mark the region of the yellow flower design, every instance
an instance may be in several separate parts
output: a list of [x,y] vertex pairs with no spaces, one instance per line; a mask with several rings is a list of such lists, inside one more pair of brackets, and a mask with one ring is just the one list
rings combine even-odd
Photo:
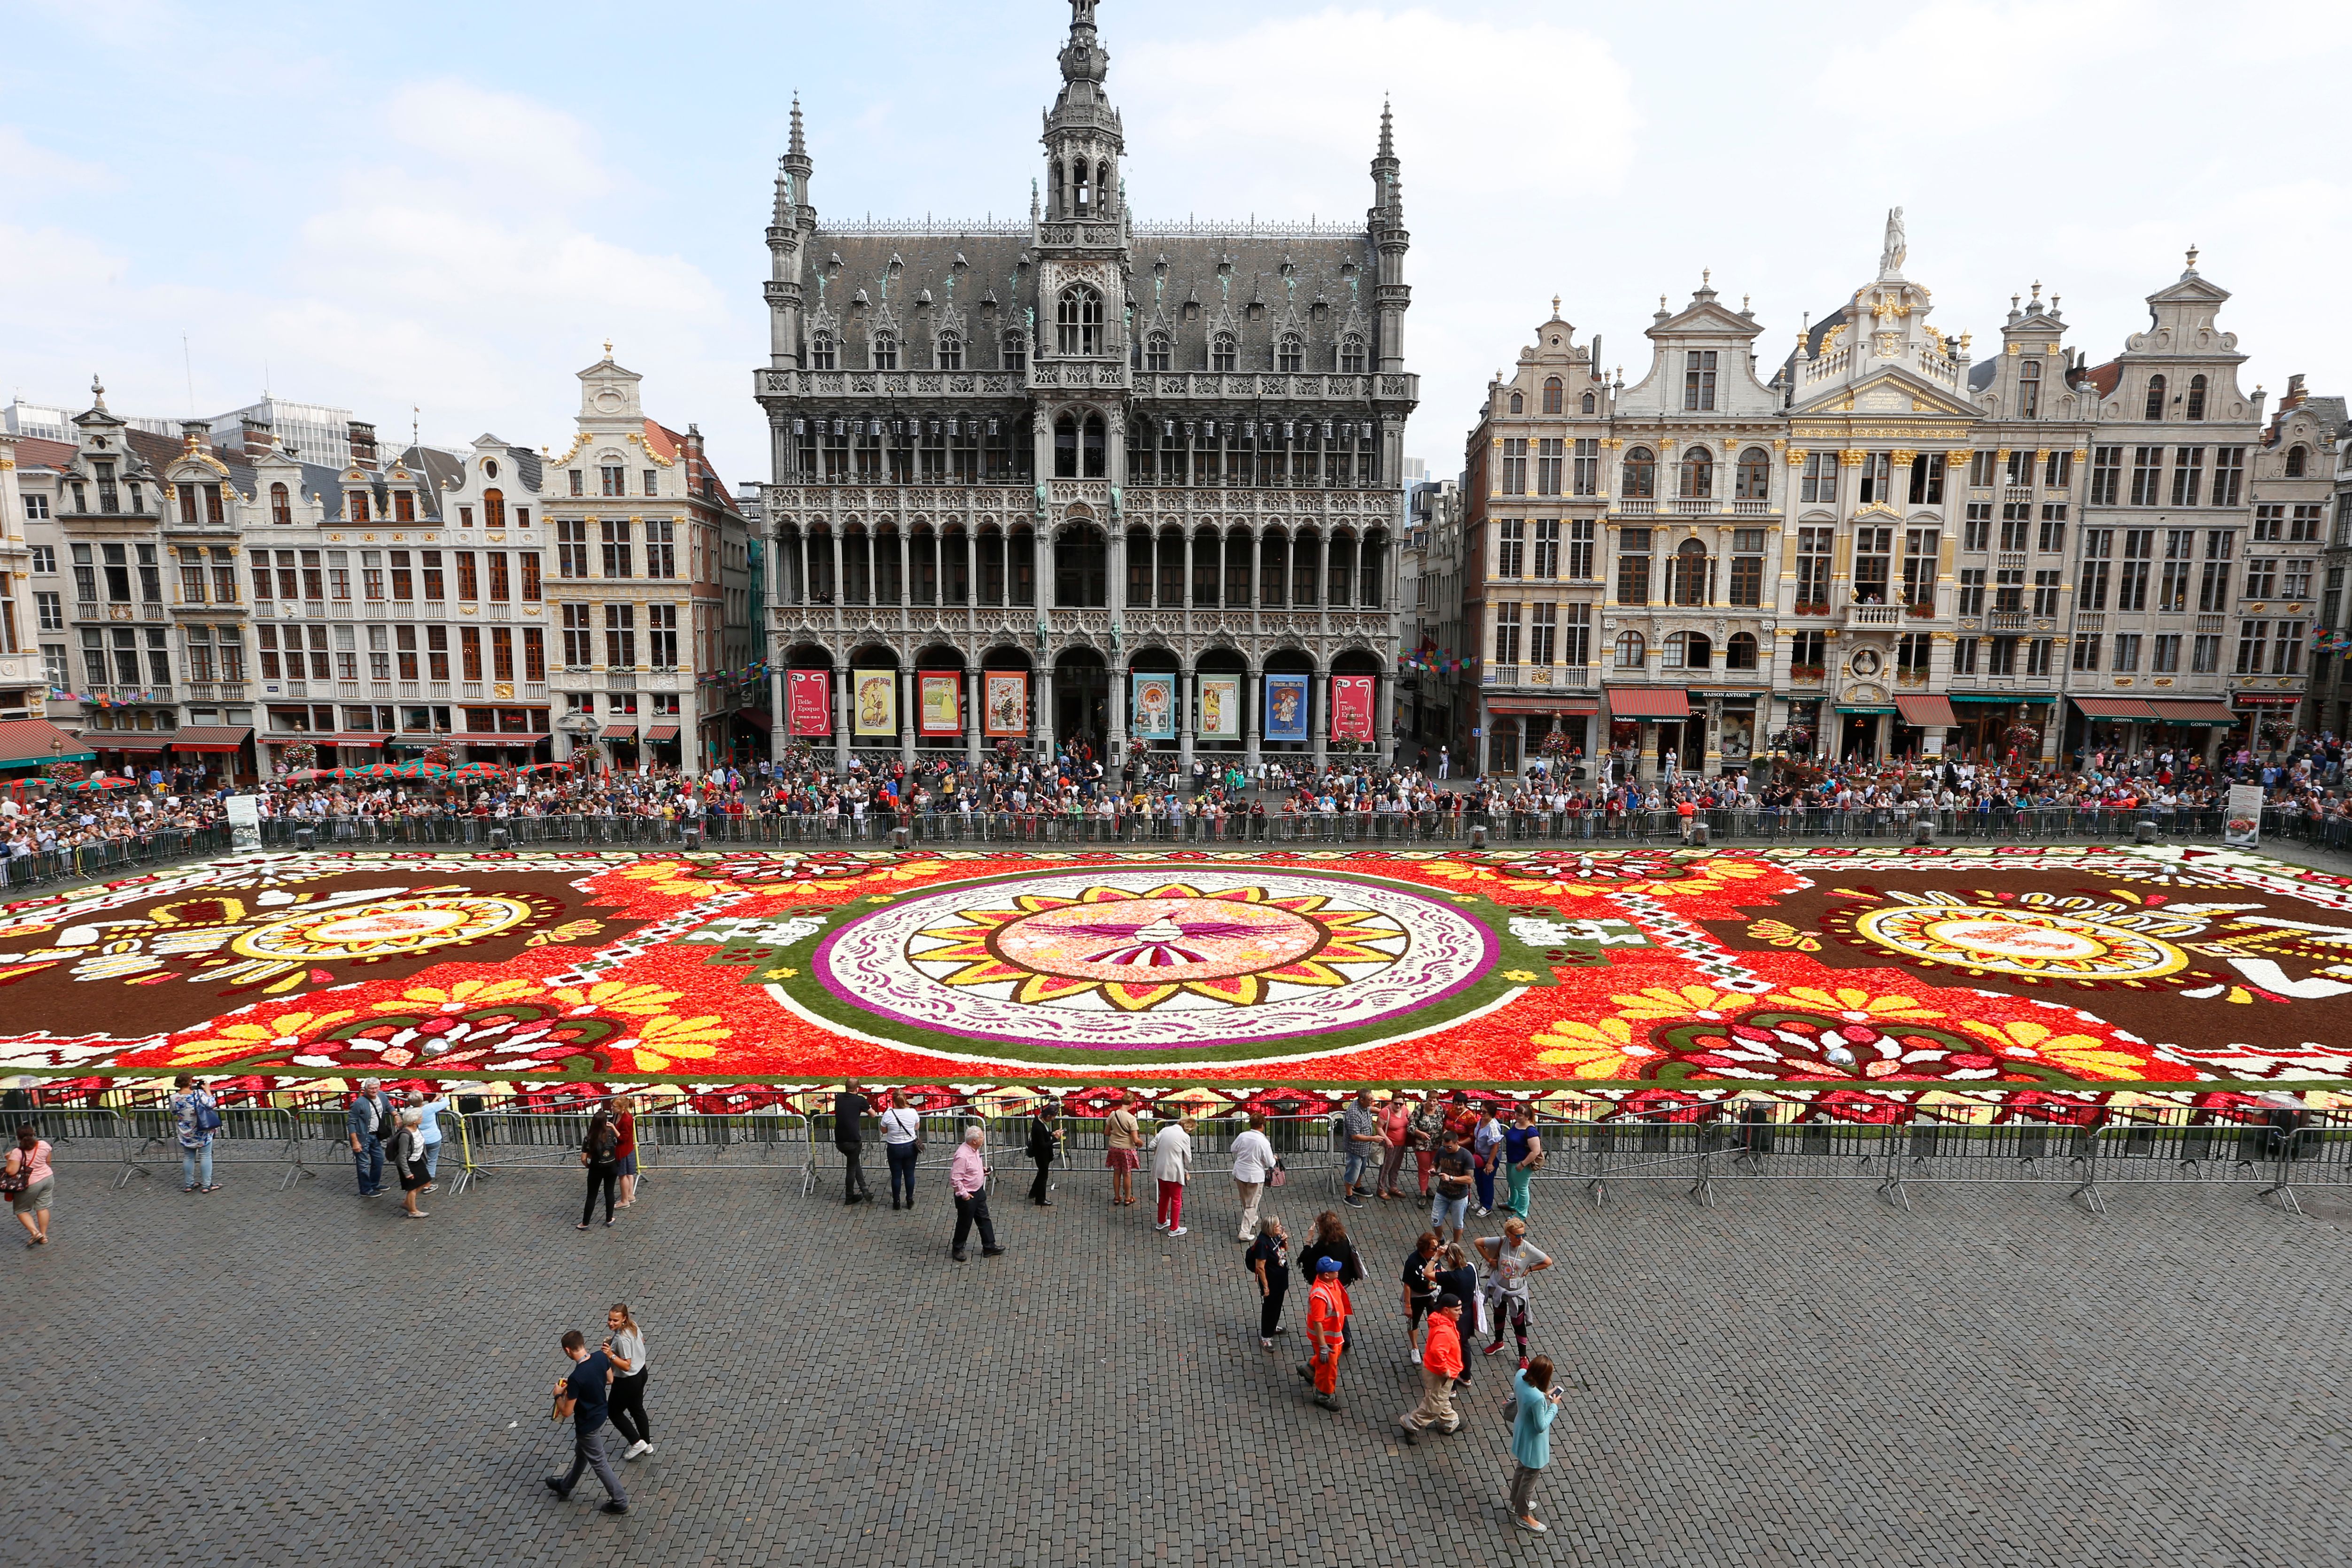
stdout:
[[1719,991],[1704,985],[1687,985],[1679,987],[1651,986],[1637,994],[1614,995],[1610,999],[1622,1009],[1622,1017],[1645,1021],[1717,1016],[1727,1010],[1744,1010],[1751,1000],[1743,994]]
[[1767,997],[1767,1005],[1791,1007],[1845,1016],[1854,1023],[1868,1020],[1925,1021],[1943,1017],[1943,1013],[1927,1007],[1910,996],[1900,994],[1875,995],[1859,988],[1841,987],[1833,992],[1817,987],[1793,986]]
[[922,859],[877,868],[853,879],[860,883],[882,883],[916,881],[929,879],[950,868],[947,861],[937,859]]
[[1611,1018],[1593,1023],[1561,1017],[1530,1038],[1539,1049],[1537,1059],[1540,1065],[1567,1068],[1570,1077],[1588,1080],[1627,1077],[1635,1059],[1650,1053],[1647,1047],[1634,1046],[1631,1026],[1622,1018]]
[[599,1010],[640,1016],[664,1013],[682,994],[648,984],[610,981],[594,983],[587,986],[561,988],[552,993],[556,999],[575,1011]]
[[426,985],[410,986],[398,997],[379,1000],[373,1005],[376,1011],[408,1012],[423,1009],[439,1013],[456,1013],[537,996],[540,989],[534,982],[506,979],[485,981],[461,981],[446,988]]
[[658,1072],[670,1070],[685,1062],[707,1059],[716,1056],[719,1043],[733,1036],[716,1015],[688,1019],[667,1015],[649,1019],[633,1047],[634,1064],[638,1070]]
[[1791,948],[1804,952],[1819,952],[1822,944],[1817,938],[1801,931],[1787,922],[1771,918],[1752,921],[1747,928],[1746,935],[1777,947]]
[[1993,1025],[1974,1020],[1964,1020],[1961,1026],[1990,1040],[2002,1056],[2042,1060],[2082,1078],[2131,1079],[2145,1076],[2145,1066],[2138,1058],[2089,1035],[2078,1033],[2060,1034],[2038,1021],[2025,1019]]
[[691,899],[708,898],[719,890],[719,884],[696,874],[696,868],[689,863],[673,860],[658,860],[630,867],[620,873],[623,879],[651,884],[650,891]]
[[1538,976],[1531,971],[1516,969],[1503,972],[1500,978],[1516,984],[1529,984],[1537,982]]
[[286,1050],[296,1047],[306,1033],[328,1027],[356,1016],[352,1009],[322,1013],[294,1012],[266,1020],[250,1020],[221,1026],[215,1037],[187,1042],[174,1048],[173,1065],[196,1066],[229,1060],[270,1049]]

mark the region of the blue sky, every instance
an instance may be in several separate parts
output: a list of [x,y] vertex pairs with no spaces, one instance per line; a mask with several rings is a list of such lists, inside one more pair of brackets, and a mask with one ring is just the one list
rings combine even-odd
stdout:
[[[216,412],[260,393],[346,405],[392,433],[459,443],[486,429],[523,445],[564,444],[582,368],[608,336],[665,423],[698,422],[730,478],[764,478],[764,435],[748,389],[765,352],[763,229],[793,89],[806,111],[823,216],[1024,213],[1067,4],[895,6],[327,5],[4,3],[12,58],[0,104],[1,395],[82,405],[95,371],[118,411],[173,416],[195,407]],[[2352,327],[2331,296],[2352,224],[2332,112],[2352,41],[2352,6],[2261,11],[2103,0],[1803,5],[1304,5],[1102,2],[1099,19],[1129,137],[1128,192],[1139,216],[1358,215],[1383,92],[1393,96],[1412,250],[1407,357],[1424,384],[1407,449],[1452,472],[1480,391],[1562,297],[1562,313],[1635,379],[1659,294],[1682,304],[1706,267],[1727,301],[1752,295],[1769,374],[1807,312],[1832,309],[1874,271],[1885,208],[1906,206],[1912,276],[1935,289],[1937,327],[1994,342],[2011,296],[2040,279],[2095,362],[2116,353],[2193,242],[2271,403],[2296,370],[2319,392],[2352,392]]]

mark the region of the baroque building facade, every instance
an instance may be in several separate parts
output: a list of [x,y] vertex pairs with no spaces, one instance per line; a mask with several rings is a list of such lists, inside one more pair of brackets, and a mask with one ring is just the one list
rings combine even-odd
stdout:
[[1553,310],[1509,377],[1496,376],[1465,462],[1466,635],[1480,662],[1459,706],[1455,738],[1494,772],[1512,772],[1545,742],[1626,757],[1639,773],[1735,771],[1774,752],[1838,759],[1966,752],[2047,758],[2110,741],[2210,752],[2229,736],[2260,745],[2302,700],[2321,525],[2334,471],[2330,400],[2317,400],[2301,423],[2262,431],[2259,395],[2238,388],[2236,340],[2214,321],[2226,294],[2194,269],[2148,298],[2150,327],[2095,368],[2066,346],[2058,297],[2012,305],[1996,353],[1976,362],[1969,335],[1932,327],[1931,291],[1906,276],[1907,244],[1895,209],[1874,278],[1799,336],[1796,349],[1763,381],[1753,345],[1762,329],[1704,285],[1680,312],[1660,301],[1648,374],[1628,388]]
[[1419,394],[1402,356],[1407,232],[1388,112],[1370,166],[1372,203],[1361,226],[1152,224],[1132,216],[1119,169],[1125,145],[1090,0],[1074,0],[1058,95],[1045,117],[1043,181],[1025,224],[831,225],[811,205],[812,161],[796,104],[769,231],[771,356],[753,379],[772,435],[772,482],[761,492],[775,742],[884,760],[979,753],[996,741],[1045,749],[1076,737],[1118,758],[1137,740],[1179,761],[1323,755],[1334,738],[1387,752],[1401,609],[1395,581],[1403,425]]

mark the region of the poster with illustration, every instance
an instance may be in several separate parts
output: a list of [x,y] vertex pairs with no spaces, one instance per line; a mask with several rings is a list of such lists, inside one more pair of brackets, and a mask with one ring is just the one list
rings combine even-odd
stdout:
[[991,738],[1021,738],[1026,735],[1026,672],[989,672],[984,676],[983,715],[985,734]]
[[918,677],[919,696],[919,733],[925,736],[958,736],[963,731],[961,707],[962,677],[956,673],[919,673]]
[[854,732],[858,737],[894,736],[898,733],[898,672],[893,669],[867,669],[852,671]]
[[1240,736],[1240,678],[1232,676],[1202,676],[1200,679],[1200,717],[1198,737],[1204,740],[1238,740]]
[[827,670],[792,670],[788,671],[787,698],[790,733],[796,737],[821,737],[830,735],[833,729],[831,672]]
[[1308,676],[1269,674],[1265,677],[1265,718],[1263,739],[1270,742],[1307,742],[1309,739],[1308,707]]
[[2228,792],[2226,817],[2222,838],[2225,846],[2252,849],[2259,846],[2264,792],[2261,784],[2233,784]]
[[1365,676],[1333,676],[1330,679],[1330,739],[1336,742],[1370,742],[1373,737],[1373,708],[1375,678]]
[[1139,672],[1132,674],[1132,735],[1142,740],[1173,740],[1176,734],[1176,678],[1171,674],[1150,674]]

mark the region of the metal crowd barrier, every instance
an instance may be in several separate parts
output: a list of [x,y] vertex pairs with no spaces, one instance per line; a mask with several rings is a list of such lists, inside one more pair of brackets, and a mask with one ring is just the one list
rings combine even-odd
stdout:
[[110,1108],[68,1105],[0,1110],[0,1138],[13,1148],[20,1127],[30,1123],[40,1137],[51,1142],[51,1165],[68,1163],[101,1163],[121,1168],[115,1186],[126,1185],[133,1173],[121,1117]]
[[231,831],[226,826],[163,829],[129,838],[95,843],[67,849],[19,855],[0,854],[0,889],[26,889],[55,882],[100,879],[168,863],[218,855],[231,847]]
[[[984,1152],[992,1194],[1000,1165],[1009,1159],[1025,1160],[1025,1116],[1005,1116],[969,1103],[923,1109],[919,1113],[920,1152],[916,1162],[916,1172],[944,1173],[950,1168],[967,1128],[978,1122],[986,1131]],[[811,1109],[806,1117],[812,1157],[802,1195],[810,1195],[821,1188],[828,1169],[845,1184],[845,1159],[835,1143],[836,1119],[831,1109],[831,1096],[821,1096],[822,1107]],[[868,1189],[887,1189],[888,1165],[878,1111],[859,1119],[860,1162]],[[834,1159],[819,1164],[814,1152],[821,1147],[833,1152]]]
[[[226,1164],[276,1164],[284,1169],[278,1191],[318,1173],[308,1169],[301,1156],[299,1133],[291,1110],[233,1102],[217,1107],[223,1124],[212,1136],[212,1163],[216,1167]],[[152,1175],[154,1168],[177,1169],[183,1158],[176,1121],[166,1102],[137,1107],[119,1113],[125,1143],[125,1174]]]

